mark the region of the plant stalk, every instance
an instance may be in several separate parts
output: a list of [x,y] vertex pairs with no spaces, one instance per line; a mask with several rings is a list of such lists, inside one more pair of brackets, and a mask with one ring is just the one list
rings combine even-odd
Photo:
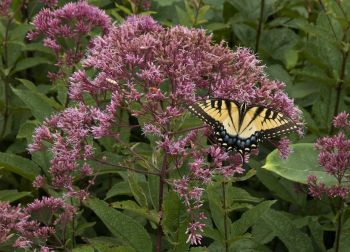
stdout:
[[[2,140],[6,132],[9,116],[9,76],[4,76],[4,92],[5,98],[4,96],[5,101],[4,108],[4,112],[3,117],[4,115],[4,120],[3,127],[0,133],[0,140]],[[12,19],[13,18],[9,18],[6,27],[5,35],[3,43],[4,55],[4,57],[3,55],[5,69],[9,68],[8,63],[8,41],[9,31]]]
[[226,186],[227,182],[225,181],[223,181],[222,184],[223,201],[224,219],[224,234],[225,252],[228,252],[229,250],[228,241],[227,218],[226,198]]
[[258,53],[260,43],[260,39],[262,30],[263,19],[264,13],[265,0],[261,0],[260,10],[260,14],[259,21],[257,28],[256,43],[255,48],[255,52]]
[[335,237],[335,252],[339,252],[340,239],[342,226],[342,222],[343,206],[343,201],[341,201],[341,205],[338,213],[337,220],[336,239]]
[[159,186],[159,190],[158,211],[160,215],[160,217],[157,230],[156,251],[159,252],[161,252],[162,240],[162,232],[163,234],[162,225],[162,206],[164,198],[164,191],[166,175],[166,172],[168,168],[168,154],[166,153],[164,153],[163,161],[161,170],[159,176],[160,174],[159,182],[160,180]]
[[[335,109],[334,107],[333,117],[334,117],[338,114],[341,97],[341,93],[343,86],[345,77],[346,61],[347,63],[348,54],[348,50],[342,53],[342,60],[340,72],[340,76],[338,82],[337,80],[336,92]],[[330,134],[333,134],[334,132],[334,126],[335,125],[331,124]]]

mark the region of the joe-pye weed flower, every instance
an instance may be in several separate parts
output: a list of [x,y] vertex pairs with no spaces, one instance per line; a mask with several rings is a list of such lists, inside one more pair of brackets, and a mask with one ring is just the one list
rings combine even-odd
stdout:
[[[118,111],[127,111],[138,119],[146,136],[153,139],[151,148],[160,156],[159,166],[154,170],[160,178],[161,187],[167,180],[183,200],[191,220],[187,228],[188,240],[191,244],[199,244],[202,237],[204,214],[201,210],[204,188],[218,175],[228,178],[244,172],[241,156],[225,152],[216,145],[208,146],[201,144],[201,138],[210,134],[210,129],[179,130],[179,126],[187,114],[187,106],[199,99],[199,91],[207,96],[234,100],[267,107],[283,113],[296,121],[300,121],[300,112],[284,92],[285,85],[281,82],[269,80],[264,71],[264,67],[248,49],[242,48],[232,51],[224,43],[214,44],[210,35],[206,35],[203,29],[191,29],[180,26],[165,29],[149,16],[131,16],[121,25],[113,27],[106,35],[95,38],[92,42],[83,63],[83,68],[75,72],[70,79],[69,96],[77,105],[49,118],[35,131],[34,142],[30,147],[31,151],[43,150],[43,141],[50,143],[52,156],[49,181],[55,188],[70,192],[70,195],[76,195],[75,181],[83,174],[93,174],[91,166],[86,169],[87,161],[95,158],[94,141],[103,137],[110,137],[118,144],[127,148],[129,143],[122,143],[118,130],[120,123]],[[159,204],[161,213],[164,193],[160,189]],[[282,145],[285,149],[288,143],[284,140]],[[183,173],[186,164],[188,164],[187,173]],[[135,153],[130,149],[131,160]],[[208,154],[213,161],[207,161]],[[171,173],[176,170],[180,173]]]

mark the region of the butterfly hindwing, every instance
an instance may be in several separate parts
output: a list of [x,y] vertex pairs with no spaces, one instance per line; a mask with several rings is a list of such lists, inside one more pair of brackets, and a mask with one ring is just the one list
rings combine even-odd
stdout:
[[192,112],[206,123],[214,129],[215,138],[225,149],[230,150],[234,149],[242,153],[248,152],[252,149],[257,147],[258,142],[267,138],[273,138],[297,129],[297,125],[289,118],[280,113],[264,107],[256,106],[247,107],[244,103],[240,105],[233,101],[218,99],[208,99],[196,103],[189,107]]

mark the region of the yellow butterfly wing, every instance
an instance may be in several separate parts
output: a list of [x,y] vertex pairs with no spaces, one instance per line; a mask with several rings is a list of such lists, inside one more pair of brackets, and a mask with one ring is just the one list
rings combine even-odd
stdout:
[[253,148],[256,148],[258,143],[263,139],[276,137],[297,129],[298,127],[291,119],[283,115],[282,113],[274,111],[268,108],[257,106],[248,107],[244,104],[239,105],[233,101],[217,99],[210,99],[198,102],[189,107],[192,112],[206,123],[211,126],[214,130],[215,137],[220,144],[228,150],[235,149],[241,153],[248,152]]

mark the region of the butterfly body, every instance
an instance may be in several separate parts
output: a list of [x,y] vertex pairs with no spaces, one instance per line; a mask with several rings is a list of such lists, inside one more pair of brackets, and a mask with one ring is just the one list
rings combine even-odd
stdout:
[[249,106],[245,103],[240,104],[234,101],[219,99],[209,99],[207,100],[200,101],[189,106],[189,110],[210,126],[214,131],[214,136],[221,146],[223,146],[227,151],[235,150],[241,153],[246,153],[257,147],[259,142],[268,138],[273,138],[297,129],[299,127],[292,120],[281,113],[262,106]]

